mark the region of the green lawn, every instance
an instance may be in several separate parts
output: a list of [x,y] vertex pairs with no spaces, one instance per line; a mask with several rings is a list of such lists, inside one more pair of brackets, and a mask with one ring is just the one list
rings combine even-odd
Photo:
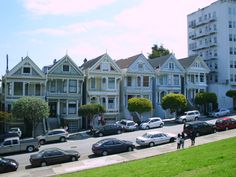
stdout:
[[133,161],[120,164],[103,167],[89,170],[85,170],[80,172],[62,175],[62,177],[125,177],[188,177],[192,176],[203,177],[236,177],[236,138],[231,138],[224,140],[220,141],[199,146],[188,148],[165,154],[153,157],[140,160]]

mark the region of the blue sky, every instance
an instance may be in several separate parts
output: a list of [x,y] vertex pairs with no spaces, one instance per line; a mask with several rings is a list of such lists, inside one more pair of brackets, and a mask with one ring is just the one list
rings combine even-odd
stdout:
[[52,63],[54,59],[60,59],[67,53],[75,62],[79,67],[82,63],[84,58],[91,59],[96,57],[106,52],[114,59],[126,58],[142,52],[146,57],[151,51],[153,44],[163,45],[176,55],[177,58],[182,58],[187,56],[187,15],[196,10],[211,4],[214,0],[116,0],[1,0],[0,11],[0,21],[1,25],[0,30],[0,75],[4,75],[6,68],[6,54],[9,54],[9,69],[11,69],[24,57],[28,56],[41,68]]

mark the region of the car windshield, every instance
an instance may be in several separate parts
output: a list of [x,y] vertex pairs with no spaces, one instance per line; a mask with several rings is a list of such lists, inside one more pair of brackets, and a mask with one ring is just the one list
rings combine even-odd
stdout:
[[150,121],[149,119],[142,121],[142,123],[146,123]]
[[141,137],[147,138],[151,138],[153,136],[150,134],[146,133]]
[[223,123],[223,120],[217,120],[216,123]]
[[188,115],[187,111],[186,113],[185,111],[183,115]]
[[136,124],[134,122],[130,122],[126,124],[129,126],[132,126]]
[[18,131],[18,128],[11,128],[10,131]]

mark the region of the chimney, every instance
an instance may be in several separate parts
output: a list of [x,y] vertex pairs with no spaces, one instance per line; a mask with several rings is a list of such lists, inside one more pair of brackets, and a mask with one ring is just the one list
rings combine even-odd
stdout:
[[6,56],[6,73],[8,73],[9,72],[8,67],[8,53]]
[[22,62],[23,61],[23,57],[21,57]]
[[57,60],[55,58],[53,61],[53,65],[57,63]]
[[86,57],[83,61],[85,64],[87,61]]

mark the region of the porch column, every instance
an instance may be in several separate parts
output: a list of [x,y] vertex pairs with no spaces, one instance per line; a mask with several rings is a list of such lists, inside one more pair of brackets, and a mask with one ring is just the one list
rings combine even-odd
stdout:
[[23,82],[23,96],[25,96],[25,82]]
[[68,117],[68,107],[69,109],[68,105],[69,107],[68,101],[67,99],[66,102],[66,114]]
[[57,100],[57,116],[61,115],[60,114],[60,100]]

